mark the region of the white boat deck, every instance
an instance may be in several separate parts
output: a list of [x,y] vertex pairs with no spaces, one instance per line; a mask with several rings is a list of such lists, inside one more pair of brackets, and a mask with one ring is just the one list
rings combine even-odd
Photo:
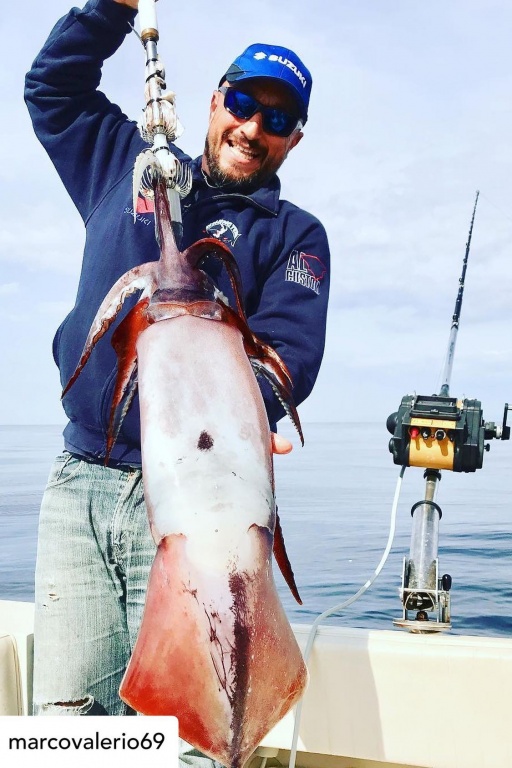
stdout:
[[[305,768],[512,768],[512,639],[443,635],[414,635],[403,632],[337,628],[324,626],[319,629],[309,664],[311,679],[304,701],[296,766]],[[22,715],[31,710],[31,660],[33,608],[31,604],[0,601],[0,715]],[[250,762],[250,767],[288,765],[294,720],[291,713],[270,732]],[[309,627],[294,624],[294,630],[302,649],[306,645]]]

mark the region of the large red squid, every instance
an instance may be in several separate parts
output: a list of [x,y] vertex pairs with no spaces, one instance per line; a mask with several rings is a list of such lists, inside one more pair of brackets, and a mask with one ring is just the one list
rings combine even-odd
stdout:
[[[155,160],[152,171],[157,233],[161,253],[160,260],[136,267],[121,277],[105,298],[93,323],[79,364],[65,391],[73,384],[97,342],[114,321],[127,295],[141,290],[140,299],[115,331],[112,342],[118,355],[118,372],[112,405],[107,451],[111,451],[123,417],[139,387],[143,476],[146,503],[157,550],[149,581],[142,625],[119,695],[133,708],[146,715],[177,715],[181,737],[226,766],[241,767],[268,731],[277,723],[303,694],[308,672],[275,588],[271,563],[272,549],[294,596],[300,601],[285,551],[275,505],[271,439],[267,416],[255,373],[267,377],[301,434],[298,416],[292,402],[290,373],[275,351],[252,335],[243,310],[238,269],[232,253],[218,240],[204,238],[180,253],[173,234],[165,180]],[[201,268],[206,256],[220,258],[229,274],[237,305],[231,308]]]

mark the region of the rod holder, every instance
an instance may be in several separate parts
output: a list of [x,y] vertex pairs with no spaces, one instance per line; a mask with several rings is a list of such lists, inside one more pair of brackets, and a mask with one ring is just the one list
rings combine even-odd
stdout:
[[442,509],[434,501],[437,484],[441,478],[439,470],[427,469],[424,474],[426,482],[425,499],[414,504],[411,510],[412,526],[409,557],[403,560],[402,581],[400,593],[403,609],[402,617],[392,622],[396,625],[417,633],[437,632],[450,629],[450,599],[451,577],[446,574],[440,578],[438,555],[439,523],[442,516]]

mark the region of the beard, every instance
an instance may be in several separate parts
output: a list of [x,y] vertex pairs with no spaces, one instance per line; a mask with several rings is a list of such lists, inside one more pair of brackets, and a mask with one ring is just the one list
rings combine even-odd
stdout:
[[[264,160],[260,168],[248,174],[225,171],[221,169],[219,161],[219,151],[214,149],[211,145],[207,135],[205,143],[204,155],[208,165],[208,176],[213,186],[244,193],[251,193],[265,184],[272,178],[278,169],[273,167],[267,167]],[[226,131],[221,138],[221,144],[226,141],[229,135],[229,131]],[[258,142],[254,142],[255,148]]]

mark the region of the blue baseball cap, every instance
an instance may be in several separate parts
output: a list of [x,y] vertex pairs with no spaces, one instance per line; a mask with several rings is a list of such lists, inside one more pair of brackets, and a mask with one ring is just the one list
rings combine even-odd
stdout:
[[257,78],[270,78],[283,83],[289,87],[296,100],[300,112],[300,116],[305,124],[308,114],[308,107],[312,84],[311,74],[296,54],[288,48],[260,43],[249,46],[241,55],[236,58],[220,81],[219,85],[226,80],[231,83]]

